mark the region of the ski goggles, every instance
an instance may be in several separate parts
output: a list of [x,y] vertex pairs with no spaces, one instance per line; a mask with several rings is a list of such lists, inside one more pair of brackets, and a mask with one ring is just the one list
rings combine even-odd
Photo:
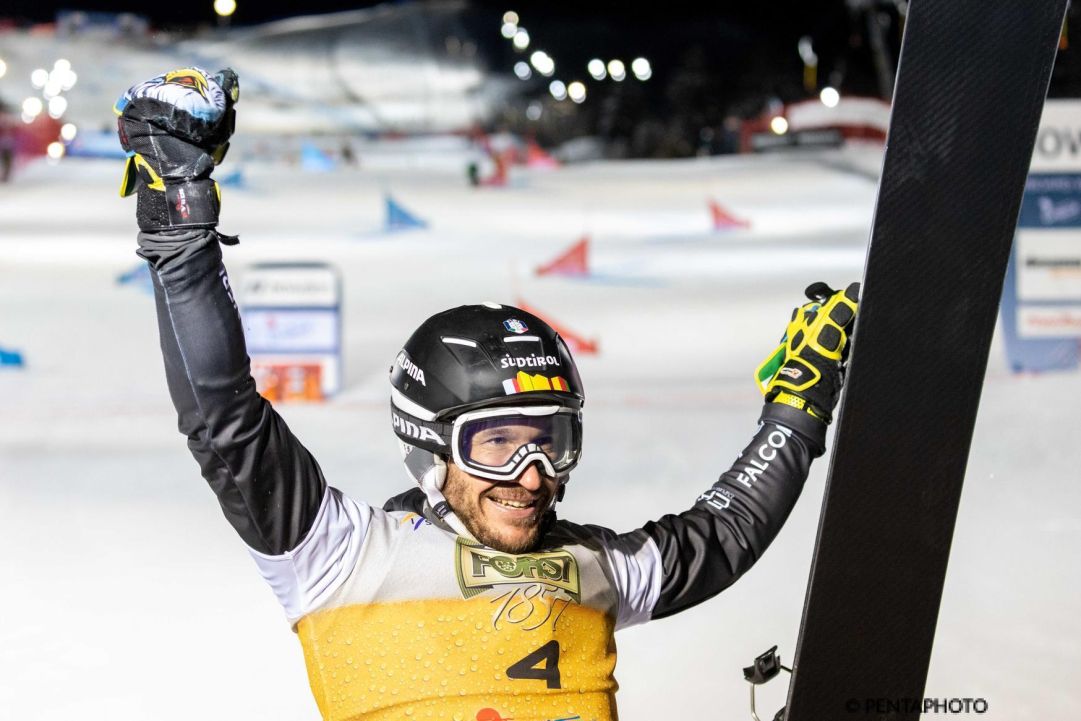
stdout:
[[578,462],[581,453],[582,427],[580,411],[552,405],[485,409],[463,413],[454,419],[450,442],[453,461],[469,473],[489,480],[508,481],[516,479],[530,464],[538,463],[546,475],[553,477],[565,476]]

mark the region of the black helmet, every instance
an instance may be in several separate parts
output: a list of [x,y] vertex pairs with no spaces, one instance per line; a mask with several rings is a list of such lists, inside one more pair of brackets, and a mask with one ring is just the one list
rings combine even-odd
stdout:
[[[458,436],[455,422],[485,409],[502,409],[481,415],[504,415],[519,407],[529,416],[558,414],[561,420],[569,419],[561,436],[568,451],[544,467],[562,479],[577,462],[581,438],[581,410],[585,399],[576,365],[564,341],[547,323],[532,314],[510,306],[488,303],[454,308],[431,316],[413,333],[395,359],[390,371],[392,420],[394,431],[401,443],[407,469],[433,501],[432,490],[441,491],[448,457],[463,462],[455,452]],[[507,466],[469,466],[470,471],[489,478],[508,478]],[[524,452],[515,461],[534,457]]]

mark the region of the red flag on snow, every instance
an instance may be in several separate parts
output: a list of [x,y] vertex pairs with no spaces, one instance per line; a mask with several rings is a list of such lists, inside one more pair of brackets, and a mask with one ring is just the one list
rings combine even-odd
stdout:
[[519,308],[540,318],[550,325],[563,339],[574,354],[596,354],[600,351],[597,339],[587,339],[580,335],[555,322],[552,318],[532,307],[519,297],[515,303]]
[[560,164],[556,159],[540,147],[535,140],[531,139],[526,141],[526,166],[533,168],[557,168]]
[[588,257],[589,235],[584,235],[574,245],[551,261],[538,267],[535,272],[539,275],[589,276]]
[[725,230],[750,227],[750,221],[734,216],[713,199],[709,199],[708,204],[712,219],[714,230]]

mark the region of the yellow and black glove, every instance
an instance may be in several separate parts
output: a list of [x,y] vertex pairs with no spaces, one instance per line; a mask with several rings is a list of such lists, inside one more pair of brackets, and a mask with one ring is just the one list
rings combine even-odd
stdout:
[[122,197],[137,193],[137,217],[140,229],[147,231],[194,228],[215,228],[220,207],[220,191],[210,176],[215,166],[223,160],[235,125],[234,105],[239,97],[238,78],[230,68],[212,74],[195,67],[172,71],[133,86],[117,101],[113,111],[118,115],[118,133],[121,144],[128,156],[120,192]]
[[756,382],[767,401],[792,406],[828,423],[832,420],[832,411],[837,402],[843,381],[844,363],[847,359],[848,341],[858,307],[859,283],[852,283],[843,291],[836,291],[820,281],[808,287],[805,294],[813,301],[795,309],[780,344],[756,370]]

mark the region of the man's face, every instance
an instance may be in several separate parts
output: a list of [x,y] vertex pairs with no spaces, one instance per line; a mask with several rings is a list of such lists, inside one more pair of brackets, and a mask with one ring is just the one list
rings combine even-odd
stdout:
[[[542,519],[558,489],[558,480],[544,475],[537,463],[531,464],[512,481],[494,481],[472,475],[452,462],[448,462],[448,471],[443,493],[450,506],[477,540],[494,549],[509,553],[520,553],[533,549],[539,541]],[[493,458],[503,456],[530,442],[545,446],[544,431],[531,425],[519,424],[503,424],[479,431],[471,440],[474,458],[490,453]]]

